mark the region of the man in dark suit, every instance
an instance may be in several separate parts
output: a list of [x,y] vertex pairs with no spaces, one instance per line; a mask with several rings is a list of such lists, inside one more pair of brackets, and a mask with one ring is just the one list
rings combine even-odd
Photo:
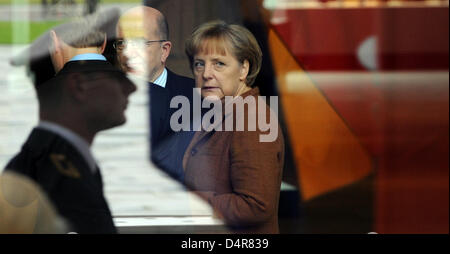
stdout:
[[[99,14],[94,17],[76,21],[56,27],[39,38],[30,49],[30,71],[37,77],[34,81],[39,103],[39,124],[32,131],[20,152],[7,164],[6,169],[26,175],[38,183],[48,195],[60,214],[67,219],[73,231],[80,233],[116,233],[110,210],[103,193],[103,185],[100,171],[90,149],[90,147],[97,132],[124,124],[126,120],[124,113],[128,103],[128,96],[137,89],[122,71],[112,66],[102,55],[106,42],[106,35],[91,24],[102,20]],[[51,78],[43,73],[50,73],[49,67],[54,68],[55,76]],[[41,71],[47,67],[47,71],[40,73],[34,71]],[[49,57],[53,65],[48,65]],[[107,15],[107,19],[114,18]]]
[[[173,113],[179,109],[170,107],[171,100],[177,96],[183,96],[192,102],[193,90],[195,83],[193,79],[177,75],[165,67],[172,45],[168,39],[168,24],[163,14],[154,8],[143,6],[139,6],[129,10],[122,15],[118,24],[118,39],[115,44],[121,68],[149,83],[151,144],[153,162],[178,180],[182,180],[183,176],[182,163],[182,157],[193,135],[192,132],[184,131],[176,132],[171,128],[170,121]],[[184,122],[192,119],[183,119]]]

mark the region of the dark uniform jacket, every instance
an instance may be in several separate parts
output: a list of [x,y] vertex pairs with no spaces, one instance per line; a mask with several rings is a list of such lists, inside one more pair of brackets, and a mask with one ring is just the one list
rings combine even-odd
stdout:
[[100,170],[97,168],[95,172],[92,171],[83,157],[73,145],[58,135],[46,130],[35,128],[31,133],[19,154],[14,157],[7,165],[5,170],[10,170],[25,175],[36,181],[47,194],[52,202],[56,207],[60,215],[67,219],[70,225],[72,231],[80,233],[116,233],[116,231],[108,205],[103,194],[103,185]]

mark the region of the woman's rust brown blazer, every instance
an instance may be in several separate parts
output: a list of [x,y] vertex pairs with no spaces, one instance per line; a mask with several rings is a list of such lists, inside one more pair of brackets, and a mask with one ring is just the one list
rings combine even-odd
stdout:
[[[242,233],[278,233],[278,206],[284,158],[284,139],[277,119],[272,119],[278,128],[276,139],[272,142],[260,142],[260,135],[270,133],[260,131],[256,123],[256,131],[247,131],[247,119],[258,112],[255,107],[246,107],[244,115],[246,131],[200,131],[195,134],[184,155],[183,162],[185,173],[185,182],[188,188],[194,191],[207,200],[214,210],[225,222],[233,232]],[[256,103],[259,92],[258,88],[254,88],[242,95],[243,99],[247,96],[255,96]],[[236,114],[223,114],[221,124],[231,118],[236,119]],[[266,119],[269,117],[270,109],[266,104],[261,103],[258,107],[265,107]]]

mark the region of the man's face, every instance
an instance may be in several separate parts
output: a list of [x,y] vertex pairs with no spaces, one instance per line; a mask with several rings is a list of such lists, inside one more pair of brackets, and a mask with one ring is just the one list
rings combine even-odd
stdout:
[[156,22],[144,22],[143,18],[140,18],[140,15],[130,17],[126,16],[119,21],[118,32],[119,42],[123,42],[123,47],[121,48],[116,47],[119,62],[123,70],[152,82],[153,82],[162,71],[164,67],[163,54],[163,42],[159,41],[166,38],[160,38],[157,32]]
[[128,105],[128,96],[136,90],[136,86],[124,76],[119,77],[106,73],[96,73],[83,77],[88,96],[86,102],[85,113],[88,117],[88,122],[97,130],[103,130],[124,124],[126,122],[125,111]]

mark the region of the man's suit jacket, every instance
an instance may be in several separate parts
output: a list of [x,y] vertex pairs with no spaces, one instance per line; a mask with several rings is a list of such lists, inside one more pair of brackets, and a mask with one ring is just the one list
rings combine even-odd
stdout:
[[80,233],[116,233],[116,231],[108,205],[103,194],[103,185],[101,175],[98,167],[94,173],[77,149],[62,137],[46,130],[35,128],[31,133],[19,154],[14,157],[7,165],[5,170],[10,170],[24,175],[37,182],[46,193],[57,209],[60,215],[67,219],[70,225],[71,230]]
[[152,149],[161,142],[168,136],[174,133],[170,126],[170,119],[173,113],[178,110],[170,107],[170,101],[176,96],[181,95],[187,97],[192,106],[193,89],[195,86],[195,81],[191,78],[180,76],[167,69],[168,73],[167,80],[165,88],[155,84],[150,84],[150,115],[151,137]]
[[170,119],[173,113],[177,111],[177,108],[170,108],[170,102],[173,97],[180,95],[187,97],[191,105],[191,119],[192,117],[192,107],[193,89],[195,86],[195,81],[190,78],[180,76],[168,70],[167,82],[165,88],[155,84],[150,84],[150,116],[152,161],[171,176],[178,180],[183,181],[184,175],[182,168],[182,161],[183,155],[193,135],[193,131],[186,131],[174,132],[170,126]]
[[[255,131],[249,131],[247,129],[243,131],[205,131],[196,132],[184,155],[183,164],[185,171],[185,182],[188,188],[207,200],[217,214],[223,218],[226,223],[235,233],[278,233],[278,206],[284,158],[284,140],[280,127],[274,142],[260,142],[259,138],[262,133],[257,127]],[[269,108],[265,103],[250,107],[246,107],[243,117],[245,124],[252,113],[251,120],[257,113],[257,107],[265,107],[265,113],[269,113]],[[233,123],[236,123],[237,114],[224,115],[223,121],[217,124],[222,124],[222,130],[224,130],[224,122],[234,117]],[[241,96],[258,96],[258,88],[253,89]],[[278,119],[271,119],[272,122]]]

